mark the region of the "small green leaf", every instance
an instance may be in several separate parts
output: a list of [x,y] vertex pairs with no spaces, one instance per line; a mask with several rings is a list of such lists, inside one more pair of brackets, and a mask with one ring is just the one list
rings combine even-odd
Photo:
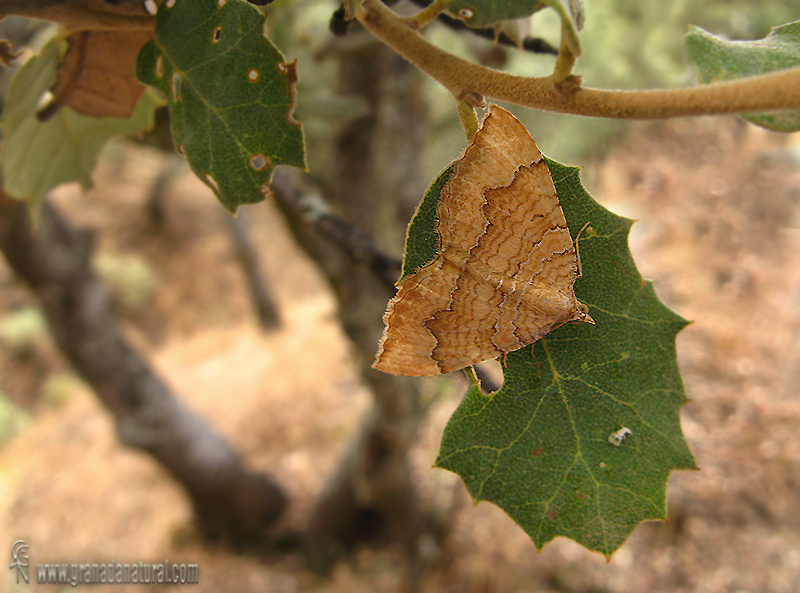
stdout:
[[489,27],[503,20],[523,18],[533,14],[542,8],[542,2],[537,0],[454,0],[448,4],[448,12],[462,19],[471,27]]
[[177,0],[162,3],[157,14],[155,38],[143,47],[138,59],[137,72],[138,80],[162,90],[169,105],[173,136],[178,152],[186,155],[193,170],[216,194],[224,206],[233,213],[242,204],[259,202],[264,199],[275,168],[279,163],[305,168],[305,153],[302,127],[294,118],[296,70],[265,35],[265,16],[245,0]]
[[[686,45],[690,61],[696,70],[701,81],[707,83],[755,76],[800,66],[800,21],[774,28],[766,38],[753,41],[730,41],[719,38],[698,27],[692,27],[686,38]],[[800,131],[800,111],[779,111],[740,114],[744,119],[771,130],[782,132]]]
[[405,253],[403,261],[402,278],[413,274],[433,261],[436,257],[440,248],[440,239],[435,229],[437,213],[437,207],[442,189],[449,180],[456,163],[451,163],[434,181],[419,204],[408,228]]
[[527,17],[547,6],[554,8],[558,13],[566,27],[567,40],[574,55],[578,57],[581,53],[581,48],[578,33],[582,28],[585,16],[583,0],[453,0],[448,4],[447,11],[461,19],[471,27],[480,28],[493,26],[505,20],[517,19]]
[[[529,535],[538,548],[558,535],[570,537],[588,548],[609,555],[619,548],[640,521],[665,518],[666,480],[673,469],[694,468],[694,461],[681,432],[679,412],[686,400],[676,362],[675,336],[687,323],[663,305],[637,271],[626,242],[631,221],[612,214],[594,201],[580,185],[578,169],[547,161],[573,238],[586,223],[590,224],[579,239],[583,275],[575,285],[578,300],[587,305],[596,325],[569,323],[551,332],[533,346],[508,354],[505,363],[505,384],[496,394],[486,395],[473,385],[447,425],[436,465],[459,474],[475,500],[490,500],[505,510]],[[436,231],[423,228],[420,217],[408,240],[410,251],[419,251],[413,236]],[[426,255],[411,252],[410,256],[425,262]]]
[[160,102],[150,93],[144,94],[130,118],[97,118],[80,115],[68,107],[62,107],[47,121],[40,121],[36,115],[41,106],[41,98],[53,85],[57,78],[57,68],[66,43],[63,39],[53,39],[23,66],[15,76],[10,87],[2,118],[3,142],[0,151],[0,167],[5,191],[28,202],[34,209],[51,189],[65,182],[78,181],[85,187],[91,186],[91,173],[95,165],[98,153],[107,140],[116,135],[136,133],[151,128],[153,124],[153,113]]

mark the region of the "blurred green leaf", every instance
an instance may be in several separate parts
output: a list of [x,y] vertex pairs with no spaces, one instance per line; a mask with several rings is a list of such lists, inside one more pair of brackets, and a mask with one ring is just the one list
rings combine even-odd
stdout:
[[[575,286],[578,299],[587,306],[597,325],[567,324],[553,331],[530,348],[523,348],[505,357],[505,384],[496,394],[486,395],[473,385],[445,429],[437,465],[460,475],[475,500],[490,500],[505,510],[530,536],[538,548],[558,535],[570,537],[588,548],[609,555],[619,548],[640,521],[665,518],[666,481],[672,469],[693,468],[695,463],[681,433],[679,411],[686,400],[676,362],[675,336],[687,323],[659,302],[650,284],[640,277],[626,242],[631,222],[606,211],[587,194],[580,183],[578,169],[548,162],[573,238],[586,223],[590,225],[579,240],[583,274]],[[430,188],[408,233],[406,260],[415,262],[407,271],[430,260],[436,218],[429,215],[448,176],[448,168]],[[626,427],[633,433],[617,447],[608,437]]]
[[68,402],[71,397],[79,391],[89,389],[78,376],[69,371],[52,374],[48,376],[44,381],[41,388],[41,401],[48,407],[52,409],[60,409]]
[[285,63],[285,58],[265,35],[265,16],[245,0],[178,0],[162,3],[157,14],[155,38],[143,47],[136,68],[139,80],[162,91],[169,105],[173,136],[178,152],[185,154],[195,174],[212,189],[226,208],[234,213],[240,204],[259,202],[264,199],[276,165],[285,164],[305,168],[305,152],[302,128],[294,118],[296,73],[294,63]]
[[158,280],[156,274],[151,265],[141,255],[133,254],[126,255],[115,253],[101,252],[93,260],[93,266],[106,287],[114,303],[126,311],[135,312],[143,308],[152,297],[158,286]]
[[17,356],[26,356],[49,343],[50,335],[46,319],[39,309],[32,307],[24,307],[0,318],[0,344],[7,348]]
[[502,21],[527,17],[547,6],[555,9],[567,27],[567,38],[573,53],[577,56],[581,54],[581,48],[578,33],[583,27],[585,15],[583,0],[452,0],[447,7],[448,12],[462,19],[470,27],[481,28],[496,25]]
[[408,276],[430,263],[435,259],[439,251],[440,245],[439,237],[435,230],[437,207],[442,190],[450,178],[456,163],[451,163],[433,182],[418,206],[408,228],[405,252],[403,260],[402,277]]
[[[800,21],[774,28],[765,39],[750,41],[729,41],[718,37],[698,27],[692,27],[686,38],[686,45],[690,61],[695,68],[701,81],[705,83],[743,78],[796,67],[800,66]],[[740,114],[744,119],[771,130],[782,132],[792,132],[800,130],[800,111],[780,111]]]
[[453,0],[448,6],[448,12],[463,19],[469,25],[473,27],[489,27],[503,20],[522,18],[529,16],[541,9],[543,3],[538,0]]
[[1,391],[0,394],[0,448],[6,445],[29,425],[31,420],[29,414],[23,409],[9,401]]
[[27,201],[31,207],[36,207],[50,190],[65,182],[78,181],[85,187],[91,186],[91,173],[96,163],[98,153],[107,140],[119,134],[131,134],[149,129],[153,124],[153,113],[159,102],[151,93],[145,93],[130,118],[97,118],[80,115],[68,107],[60,108],[48,121],[40,121],[36,115],[41,106],[43,97],[57,79],[56,69],[66,45],[64,39],[53,39],[18,71],[11,84],[2,118],[3,143],[0,149],[0,165],[5,192]]

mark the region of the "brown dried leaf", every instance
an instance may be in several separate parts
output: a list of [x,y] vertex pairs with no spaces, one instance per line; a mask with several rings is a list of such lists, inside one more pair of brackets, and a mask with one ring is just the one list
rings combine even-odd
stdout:
[[55,99],[40,114],[40,118],[46,119],[64,105],[68,105],[77,112],[87,116],[127,118],[132,114],[145,88],[136,78],[135,72],[136,60],[139,50],[152,36],[152,32],[142,31],[83,31],[71,34],[68,39],[69,47],[59,68],[59,81],[52,90]]
[[47,20],[58,23],[69,31],[85,30],[130,29],[152,29],[155,19],[146,11],[142,0],[84,0],[77,1],[73,0],[0,0],[0,16],[16,15]]
[[403,280],[384,317],[386,327],[374,367],[393,374],[420,376],[448,372],[520,349],[568,321],[593,322],[575,296],[573,285],[579,272],[576,254],[546,162],[524,126],[512,114],[494,105],[443,188],[437,210],[436,230],[441,240],[439,255],[429,264]]

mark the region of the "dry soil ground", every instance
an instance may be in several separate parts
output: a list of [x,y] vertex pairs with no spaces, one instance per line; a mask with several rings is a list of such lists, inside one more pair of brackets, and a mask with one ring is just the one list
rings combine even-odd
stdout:
[[[800,159],[784,139],[739,126],[727,119],[639,125],[607,155],[584,168],[584,180],[596,197],[613,210],[637,219],[631,244],[639,266],[668,305],[693,322],[678,338],[679,360],[691,402],[683,408],[682,424],[701,471],[674,473],[669,482],[669,523],[642,524],[610,561],[567,540],[556,540],[537,553],[529,539],[502,512],[488,504],[460,505],[455,531],[424,585],[428,592],[665,592],[795,593],[800,590],[800,352],[800,223],[797,214]],[[238,447],[251,465],[276,475],[294,499],[286,525],[298,525],[366,408],[368,397],[348,359],[348,346],[336,324],[333,300],[310,263],[295,249],[270,205],[255,207],[253,228],[284,323],[280,331],[262,335],[256,328],[221,209],[198,181],[184,174],[167,191],[165,227],[157,232],[148,223],[143,203],[162,156],[130,146],[110,155],[97,175],[97,187],[86,195],[74,187],[59,190],[56,202],[76,222],[97,230],[102,253],[142,257],[159,281],[148,305],[125,316],[128,334],[177,392]],[[299,556],[267,557],[204,544],[193,532],[189,507],[177,486],[145,456],[117,445],[110,418],[88,391],[79,388],[57,403],[42,396],[46,377],[66,367],[46,345],[23,361],[0,352],[0,386],[12,400],[32,411],[33,423],[0,453],[0,555],[19,537],[29,544],[31,561],[93,562],[155,560],[199,563],[200,583],[189,591],[352,593],[395,590],[399,569],[390,552],[363,551],[324,580],[306,573]],[[452,475],[431,468],[441,430],[460,395],[451,388],[432,412],[415,455],[418,478],[431,501],[441,504],[464,493]],[[3,268],[2,305],[5,311],[31,301]],[[61,590],[69,587],[13,585],[13,571],[0,576],[1,590]],[[79,590],[120,591],[120,587],[94,586]],[[139,586],[124,590],[164,590]]]

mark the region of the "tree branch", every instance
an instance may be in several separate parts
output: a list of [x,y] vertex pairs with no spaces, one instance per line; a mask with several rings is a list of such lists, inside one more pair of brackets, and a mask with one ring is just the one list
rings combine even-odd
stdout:
[[320,235],[342,249],[353,262],[366,264],[387,289],[389,295],[395,291],[395,283],[400,276],[401,262],[381,251],[366,233],[333,214],[321,197],[305,195],[281,172],[277,172],[271,185],[274,195],[284,210],[291,210],[297,218],[314,227]]
[[562,113],[619,119],[648,119],[790,109],[800,109],[800,68],[732,81],[677,89],[634,91],[622,91],[580,88],[575,79],[573,85],[558,84],[552,77],[532,78],[513,75],[477,65],[452,55],[436,47],[416,32],[401,18],[377,0],[364,0],[357,13],[357,19],[376,37],[410,62],[439,82],[458,99],[470,92],[528,107]]
[[260,536],[280,518],[289,501],[280,486],[267,475],[250,471],[240,456],[209,424],[174,395],[166,384],[128,343],[112,311],[105,288],[92,272],[90,263],[91,237],[68,224],[48,201],[43,204],[38,228],[34,232],[25,202],[14,199],[0,191],[0,250],[13,270],[27,283],[39,299],[55,343],[113,416],[120,442],[147,452],[183,486],[192,502],[198,519],[207,534],[245,540]]

